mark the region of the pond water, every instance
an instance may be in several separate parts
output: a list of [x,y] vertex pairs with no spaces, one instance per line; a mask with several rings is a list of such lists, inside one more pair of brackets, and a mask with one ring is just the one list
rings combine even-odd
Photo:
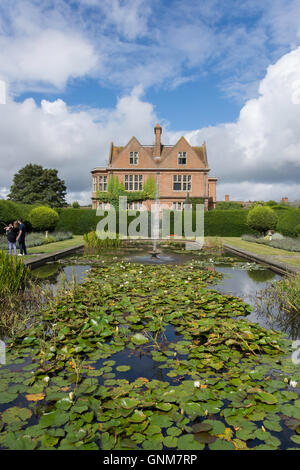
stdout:
[[[235,447],[245,440],[250,449],[265,441],[267,448],[287,448],[300,446],[295,430],[300,423],[298,389],[294,389],[282,379],[295,373],[293,367],[268,355],[278,336],[274,333],[261,333],[258,327],[249,328],[247,321],[283,332],[292,339],[298,338],[299,325],[292,325],[278,320],[276,312],[266,314],[257,308],[257,301],[265,287],[282,278],[268,269],[227,254],[215,255],[178,249],[161,248],[158,258],[151,258],[146,248],[132,248],[96,256],[74,255],[34,270],[32,274],[39,284],[50,287],[55,294],[62,285],[75,283],[82,284],[90,270],[95,269],[76,302],[67,298],[58,316],[57,351],[61,358],[50,372],[42,372],[35,383],[31,381],[33,372],[37,369],[40,358],[34,335],[25,340],[25,355],[20,357],[15,350],[8,364],[0,372],[0,415],[5,412],[5,430],[16,431],[15,440],[24,438],[24,432],[16,417],[16,428],[12,422],[12,417],[21,407],[27,420],[28,445],[36,445],[36,438],[40,439],[42,448],[67,446],[74,447],[82,428],[87,432],[81,448],[113,449],[116,441],[115,428],[123,427],[123,435],[128,427],[138,427],[140,422],[149,418],[151,431],[147,433],[145,449],[153,450],[162,448],[197,449],[192,432],[204,441],[196,441],[200,449],[215,443],[233,449],[233,441],[218,437],[230,426],[237,429]],[[242,333],[252,345],[265,335],[260,351],[266,352],[264,362],[251,356],[252,349],[246,342],[248,354],[241,356],[233,346]],[[219,346],[201,352],[204,343],[197,342],[199,328],[210,329],[213,322],[213,330],[208,342],[221,338]],[[152,411],[153,402],[161,401],[161,396],[172,392],[172,386],[182,398],[176,401],[172,396],[159,404],[158,411]],[[233,331],[236,323],[240,324],[234,341],[229,345],[222,340],[229,331]],[[248,316],[244,306],[230,295],[241,298],[254,308]],[[78,348],[82,353],[82,363],[73,363],[73,352]],[[4,436],[2,448],[15,448],[9,435]],[[244,406],[251,410],[247,423],[242,414],[235,416]],[[204,288],[196,268],[205,270],[204,277],[207,284]],[[132,414],[130,400],[139,402],[139,409]],[[139,428],[135,438],[138,445],[145,439]],[[203,388],[194,390],[194,381],[200,377]],[[75,392],[78,400],[74,404],[68,397],[71,390]],[[128,403],[120,400],[128,386]],[[144,396],[150,405],[143,416]],[[205,421],[207,415],[210,419],[201,430],[200,416]],[[51,354],[42,340],[43,354]],[[117,443],[126,448],[129,438]],[[99,412],[99,399],[106,406]],[[97,432],[92,429],[91,420],[95,421]],[[107,430],[99,439],[99,429]],[[250,328],[253,344],[247,336]],[[227,301],[219,294],[229,294]],[[228,412],[227,416],[219,413],[221,409]],[[78,387],[77,373],[82,376]],[[197,309],[202,310],[200,322]],[[93,337],[101,338],[95,345]],[[190,262],[191,267],[179,266]],[[193,349],[194,338],[198,346]],[[222,273],[222,280],[215,274]],[[140,334],[142,342],[136,341]],[[265,425],[269,431],[261,430]],[[93,309],[93,301],[98,309]],[[240,318],[244,313],[246,320]]]
[[[226,253],[216,256],[199,252],[180,250],[160,249],[160,253],[157,258],[152,258],[146,249],[132,247],[125,250],[120,250],[112,254],[108,253],[96,258],[98,263],[104,263],[123,260],[128,262],[146,264],[183,264],[192,260],[196,260],[207,269],[221,273],[223,278],[208,288],[224,294],[231,294],[242,299],[253,307],[253,311],[247,317],[249,321],[257,323],[266,328],[284,332],[288,338],[295,340],[300,339],[300,320],[282,317],[278,311],[267,312],[258,306],[261,294],[272,282],[278,281],[283,278],[269,269],[254,263],[247,263],[243,258]],[[50,263],[35,270],[31,273],[39,282],[47,283],[55,292],[64,281],[70,283],[74,280],[78,283],[83,282],[92,266],[85,257],[73,255],[58,262]]]

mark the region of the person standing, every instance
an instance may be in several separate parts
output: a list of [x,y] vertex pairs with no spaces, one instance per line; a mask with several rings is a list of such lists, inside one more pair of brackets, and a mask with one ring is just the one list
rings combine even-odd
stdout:
[[11,224],[9,224],[6,228],[5,226],[6,234],[9,246],[9,253],[11,256],[12,252],[12,247],[14,250],[14,254],[17,255],[16,241],[18,234],[19,230],[19,226],[18,222],[15,221],[13,225]]
[[19,227],[19,233],[17,239],[17,240],[19,244],[20,252],[19,256],[27,255],[26,242],[25,244],[26,233],[26,229],[25,225],[22,220],[23,219],[18,219]]

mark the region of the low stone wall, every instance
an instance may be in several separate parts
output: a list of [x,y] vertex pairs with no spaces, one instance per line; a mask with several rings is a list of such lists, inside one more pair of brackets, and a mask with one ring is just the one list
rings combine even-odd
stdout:
[[81,244],[73,247],[72,247],[59,251],[53,253],[36,255],[37,256],[32,259],[28,259],[24,261],[24,264],[30,268],[30,269],[34,269],[39,267],[47,263],[48,262],[54,262],[68,255],[79,251],[83,249],[85,245]]
[[226,244],[223,245],[225,250],[231,253],[236,255],[247,259],[251,261],[254,261],[266,266],[273,271],[280,274],[286,275],[287,273],[294,274],[299,273],[300,269],[291,265],[280,262],[269,256],[265,255],[260,255]]

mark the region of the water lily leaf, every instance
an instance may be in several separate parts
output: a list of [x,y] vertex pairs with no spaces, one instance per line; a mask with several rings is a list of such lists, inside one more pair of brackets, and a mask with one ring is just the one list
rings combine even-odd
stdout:
[[45,398],[45,394],[43,393],[38,393],[34,394],[29,394],[25,395],[25,396],[27,400],[27,401],[31,401],[36,402],[41,401]]
[[69,416],[67,413],[60,410],[56,410],[48,413],[44,413],[41,418],[39,422],[40,427],[44,428],[51,427],[58,427],[63,425],[69,421]]
[[164,445],[167,447],[172,448],[176,448],[178,445],[178,438],[174,436],[166,436],[163,441]]
[[133,415],[130,416],[129,419],[130,422],[139,423],[143,422],[146,418],[146,416],[143,412],[139,410],[135,410],[133,414]]
[[133,343],[138,344],[136,345],[141,345],[145,344],[149,341],[144,335],[140,333],[136,333],[131,339]]
[[122,408],[129,409],[135,408],[138,404],[139,402],[138,400],[127,397],[128,398],[124,398],[120,399],[118,403],[119,403]]
[[257,398],[261,401],[268,404],[274,404],[278,403],[278,402],[277,398],[273,395],[269,393],[261,391],[257,393],[256,398]]
[[4,404],[9,403],[13,401],[17,398],[18,394],[17,393],[1,392],[0,393],[0,404]]
[[203,450],[204,448],[204,444],[199,442],[195,440],[194,435],[190,434],[186,434],[178,438],[178,447],[176,447],[180,450]]
[[210,450],[234,450],[235,448],[234,444],[231,442],[222,439],[218,439],[213,443],[209,444],[209,445]]
[[131,369],[131,367],[126,365],[123,365],[116,367],[116,370],[119,372],[125,372]]
[[8,409],[3,412],[2,417],[3,422],[9,424],[14,423],[17,421],[25,421],[29,419],[32,415],[32,411],[27,408],[26,408],[13,407]]

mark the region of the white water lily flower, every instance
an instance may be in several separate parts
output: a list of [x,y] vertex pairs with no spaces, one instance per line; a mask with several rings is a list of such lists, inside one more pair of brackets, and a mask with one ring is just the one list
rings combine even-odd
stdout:
[[74,393],[72,392],[70,392],[69,395],[69,399],[73,401],[74,397]]
[[290,380],[292,381],[290,381],[290,385],[292,388],[296,388],[297,386],[297,381]]
[[50,377],[49,376],[45,376],[47,377],[43,377],[45,378],[43,379],[45,383],[48,383],[50,381]]
[[200,381],[194,381],[194,387],[196,388],[200,388]]

